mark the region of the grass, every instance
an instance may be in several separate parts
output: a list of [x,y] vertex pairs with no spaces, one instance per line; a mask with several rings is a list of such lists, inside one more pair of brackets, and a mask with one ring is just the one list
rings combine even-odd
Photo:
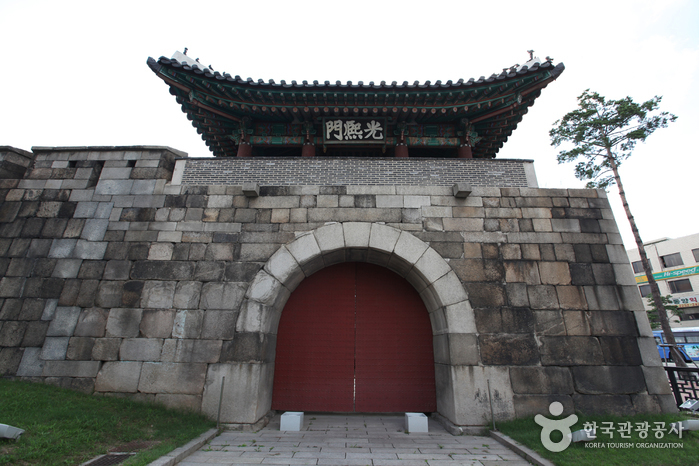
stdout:
[[177,411],[154,404],[140,403],[121,398],[87,395],[47,385],[0,379],[0,422],[26,430],[19,440],[0,439],[0,465],[76,465],[111,451],[141,450],[135,456],[122,464],[131,466],[144,465],[193,439],[216,425],[197,413]]
[[[632,416],[584,415],[578,413],[578,422],[572,427],[572,431],[583,429],[584,422],[597,422],[597,438],[586,447],[584,442],[573,443],[564,451],[557,453],[551,452],[544,448],[540,440],[541,427],[535,423],[533,417],[499,423],[497,427],[499,431],[525,445],[558,466],[618,466],[627,465],[642,466],[646,465],[661,466],[683,466],[699,464],[699,431],[683,431],[681,440],[676,433],[669,433],[670,423],[692,418],[684,414],[644,414]],[[681,443],[683,447],[663,448],[641,448],[642,443],[659,443],[670,444]],[[618,430],[619,424],[624,422],[631,422],[630,438],[621,438]],[[636,424],[645,421],[650,424],[647,437],[643,439],[636,430]],[[663,438],[656,439],[653,430],[656,422],[665,422],[665,433]],[[613,422],[613,438],[601,431],[604,422]],[[555,442],[562,438],[558,431],[551,435],[551,440]],[[593,442],[598,444],[605,443],[604,447],[590,448]],[[633,444],[633,447],[622,448],[619,443]]]

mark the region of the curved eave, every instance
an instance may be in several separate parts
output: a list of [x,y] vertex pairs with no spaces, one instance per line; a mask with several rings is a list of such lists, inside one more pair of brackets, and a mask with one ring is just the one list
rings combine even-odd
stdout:
[[244,117],[271,122],[300,123],[306,121],[317,121],[324,117],[387,117],[389,121],[425,124],[436,124],[468,119],[482,139],[473,149],[473,157],[484,158],[494,157],[543,89],[564,71],[564,65],[547,62],[517,71],[511,70],[487,78],[431,83],[398,84],[348,83],[290,83],[247,79],[198,69],[161,56],[159,60],[149,58],[147,63],[157,76],[166,82],[183,110],[216,156],[235,155],[236,144],[228,137]]

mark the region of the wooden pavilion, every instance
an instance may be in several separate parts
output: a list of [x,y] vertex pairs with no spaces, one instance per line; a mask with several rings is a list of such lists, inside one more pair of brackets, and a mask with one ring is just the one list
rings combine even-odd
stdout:
[[546,86],[563,72],[564,64],[553,65],[551,58],[543,61],[533,57],[522,66],[514,65],[486,78],[441,82],[408,83],[342,82],[255,81],[212,70],[177,51],[172,58],[147,59],[149,67],[164,81],[213,154],[218,157],[283,156],[363,156],[493,158]]

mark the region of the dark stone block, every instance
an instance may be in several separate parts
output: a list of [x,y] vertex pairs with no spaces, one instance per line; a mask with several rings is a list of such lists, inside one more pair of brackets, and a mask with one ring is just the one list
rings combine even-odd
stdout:
[[233,340],[236,334],[235,329],[238,315],[238,311],[225,311],[207,310],[204,314],[201,336],[202,339],[227,340]]
[[2,276],[6,276],[7,270],[9,266],[11,259],[7,258],[4,258],[0,257],[0,277]]
[[510,369],[510,376],[513,392],[520,394],[574,394],[573,380],[569,369],[560,367],[514,367]]
[[78,219],[73,218],[69,219],[65,230],[62,238],[79,238],[82,232],[85,223],[85,219]]
[[581,263],[592,263],[592,256],[590,246],[589,244],[585,244],[579,243],[581,244],[575,244],[573,245],[575,257],[576,262]]
[[189,260],[190,243],[178,243],[174,245],[173,252],[171,260]]
[[532,219],[518,219],[519,225],[519,231],[522,232],[532,232],[534,231]]
[[22,348],[0,348],[0,376],[14,376],[17,372],[23,355],[24,349]]
[[0,310],[0,321],[7,320],[18,320],[21,310],[23,303],[23,299],[5,299]]
[[595,219],[590,219],[584,218],[586,219],[580,219],[580,225],[582,233],[600,233],[601,231],[599,221]]
[[231,263],[226,263],[224,277],[225,281],[236,282],[242,282],[247,283],[251,282],[254,277],[261,268],[263,264],[259,263],[241,262],[229,262]]
[[130,246],[128,243],[124,243],[110,242],[107,246],[104,257],[105,260],[123,260],[127,258],[127,254]]
[[562,415],[567,416],[575,412],[574,404],[571,396],[567,395],[513,395],[513,403],[516,417],[519,418],[534,416],[540,414],[547,416],[549,415],[549,407],[551,403],[558,402],[562,404],[564,408]]
[[478,337],[482,363],[486,365],[535,365],[539,363],[539,357],[536,340],[534,338],[533,334],[482,334]]
[[29,277],[33,268],[34,262],[33,260],[14,257],[11,260],[6,273],[6,276],[13,277]]
[[347,186],[319,186],[319,195],[347,195]]
[[58,278],[45,278],[33,277],[26,280],[23,292],[23,296],[29,298],[40,298],[51,299],[60,298],[64,285],[65,280]]
[[[500,282],[504,280],[505,272],[501,261],[485,259],[456,259],[449,262],[451,266],[461,280],[465,282],[478,282],[485,281]],[[458,248],[463,255],[463,245],[458,243]],[[442,244],[455,244],[453,243],[439,243]]]
[[45,304],[45,300],[41,299],[30,298],[24,300],[19,320],[27,320],[32,321],[41,319],[44,310]]
[[125,235],[126,232],[122,230],[112,230],[105,232],[104,236],[103,241],[110,242],[119,242],[124,241]]
[[288,196],[290,193],[290,186],[260,186],[260,196]]
[[125,280],[129,278],[132,263],[128,261],[111,260],[106,263],[106,267],[104,269],[104,280]]
[[149,248],[148,243],[136,242],[138,243],[133,243],[128,247],[128,251],[127,256],[128,260],[144,260],[148,258]]
[[575,406],[575,410],[587,415],[612,415],[623,416],[635,414],[632,401],[630,395],[573,395],[573,402]]
[[185,206],[188,208],[206,208],[208,201],[208,196],[202,195],[188,195],[186,201]]
[[8,251],[8,257],[24,257],[27,252],[32,240],[28,238],[15,238],[12,242]]
[[151,222],[155,220],[156,209],[152,208],[124,208],[121,213],[120,219],[121,221],[136,222]]
[[257,216],[257,209],[246,209],[240,208],[242,209],[236,209],[234,216],[234,221],[240,223],[255,223]]
[[354,206],[357,208],[376,208],[376,195],[354,195]]
[[26,201],[21,203],[22,204],[17,214],[17,217],[25,218],[28,217],[34,217],[36,216],[40,206],[40,202],[36,201]]
[[0,297],[11,298],[17,298],[21,297],[26,281],[26,279],[21,277],[2,277],[0,280]]
[[81,285],[84,280],[76,279],[68,279],[65,283],[61,295],[60,295],[58,304],[61,306],[74,306],[79,294]]
[[551,208],[552,218],[557,219],[567,218],[566,217],[566,208],[560,207]]
[[131,279],[170,280],[191,280],[194,274],[195,268],[195,264],[183,261],[138,261],[134,263],[131,273]]
[[128,281],[123,285],[122,304],[125,307],[138,307],[141,297],[142,292],[144,285],[144,281]]
[[[219,213],[218,218],[218,222],[225,223],[229,223],[234,222],[235,214],[235,209],[231,208],[222,208],[218,209]],[[216,237],[216,232],[213,236]]]
[[68,219],[72,218],[77,207],[77,203],[73,202],[63,202],[58,212],[57,218],[68,218]]
[[605,365],[642,365],[642,360],[636,337],[610,336],[601,336],[598,337],[605,361]]
[[45,338],[50,322],[48,321],[33,321],[28,323],[28,325],[21,343],[21,347],[39,347],[43,346]]
[[492,307],[497,307],[505,305],[507,301],[505,288],[503,285],[499,285],[487,283],[466,283],[466,287],[470,302],[473,308]]
[[594,285],[595,281],[592,269],[592,265],[588,263],[570,263],[569,267],[571,278],[571,285]]
[[604,363],[604,357],[598,340],[594,337],[580,336],[539,336],[540,345],[541,361],[542,365],[566,366],[583,365],[600,365]]
[[87,394],[92,394],[94,390],[94,378],[83,378],[63,377],[59,377],[56,385],[62,388]]
[[28,218],[25,223],[22,230],[22,236],[25,237],[35,238],[40,236],[45,224],[45,218]]
[[539,246],[540,252],[540,256],[542,261],[556,261],[555,249],[553,244],[540,244]]
[[[76,305],[81,307],[86,308],[94,306],[95,300],[96,299],[99,286],[99,280],[93,279],[83,280],[81,284],[80,290],[77,298],[76,299]],[[118,305],[113,307],[119,307]]]
[[105,309],[94,308],[90,309],[84,309],[79,316],[73,335],[83,337],[104,337],[109,311]]
[[630,311],[589,311],[589,318],[592,335],[609,335],[632,336],[638,335],[634,314]]
[[158,175],[158,169],[154,167],[136,167],[138,168],[133,168],[130,174],[129,179],[157,179]]
[[561,311],[559,310],[538,310],[533,312],[534,318],[536,323],[535,330],[537,335],[566,335],[566,328]]
[[32,277],[49,277],[53,274],[53,270],[56,266],[57,259],[37,259],[34,265],[34,270],[32,270]]
[[196,269],[194,275],[194,280],[206,282],[207,281],[220,281],[223,279],[226,263],[222,261],[200,261],[196,263]]
[[639,393],[646,390],[645,378],[641,367],[637,366],[582,366],[571,368],[575,385],[576,391],[582,394],[626,394]]
[[78,278],[85,279],[98,279],[102,278],[105,269],[106,263],[105,261],[85,260],[81,265],[78,275]]
[[164,202],[164,207],[170,207],[181,208],[186,207],[186,200],[187,196],[183,195],[166,195]]
[[41,236],[47,238],[60,238],[62,237],[67,226],[68,220],[61,218],[50,218],[46,220],[44,226],[41,232]]
[[252,333],[237,333],[234,340],[223,342],[221,354],[221,362],[235,362],[256,363],[273,362],[276,348],[276,335]]
[[586,208],[565,208],[565,218],[578,219],[599,219],[603,218],[600,209],[594,208],[584,209]]
[[10,223],[4,223],[0,222],[0,237],[13,238],[19,236],[22,229],[24,225],[25,219],[20,219],[14,221]]
[[91,360],[92,350],[95,342],[95,338],[87,337],[72,337],[69,341],[66,356],[66,360]]
[[5,321],[0,329],[0,347],[15,347],[19,346],[23,339],[26,330],[30,322],[22,321]]
[[[118,281],[100,281],[96,298],[93,300],[96,306],[104,308],[117,308],[121,306],[123,289],[124,282]],[[81,289],[80,297],[82,298],[83,294]],[[81,307],[92,307],[90,305]],[[92,295],[94,296],[94,291]]]
[[215,232],[213,235],[213,243],[238,243],[240,234],[236,233],[229,233]]
[[616,285],[616,279],[612,265],[608,263],[596,263],[591,265],[596,285]]
[[188,186],[185,186],[183,190],[183,194],[196,195],[206,195],[208,192],[208,187],[206,186],[192,185]]
[[532,333],[535,327],[533,315],[531,310],[527,308],[513,308],[503,307],[496,309],[478,309],[474,310],[476,324],[479,333]]
[[606,245],[602,244],[594,244],[590,245],[592,258],[592,262],[603,263],[608,263],[609,261],[608,253],[606,247]]
[[38,257],[46,257],[50,250],[53,240],[49,239],[35,239],[37,238],[31,240],[31,242],[27,252],[27,257],[31,258]]

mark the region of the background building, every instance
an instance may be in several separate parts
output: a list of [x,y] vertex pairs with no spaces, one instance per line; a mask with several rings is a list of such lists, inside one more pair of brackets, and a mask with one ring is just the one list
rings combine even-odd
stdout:
[[[684,312],[681,317],[672,316],[670,324],[674,327],[694,327],[699,326],[699,233],[675,239],[664,238],[644,243],[644,247],[662,296],[671,295],[674,303]],[[627,250],[633,269],[640,294],[645,297],[650,294],[650,288],[642,266],[638,249]],[[643,299],[646,310],[651,310],[648,299]]]

